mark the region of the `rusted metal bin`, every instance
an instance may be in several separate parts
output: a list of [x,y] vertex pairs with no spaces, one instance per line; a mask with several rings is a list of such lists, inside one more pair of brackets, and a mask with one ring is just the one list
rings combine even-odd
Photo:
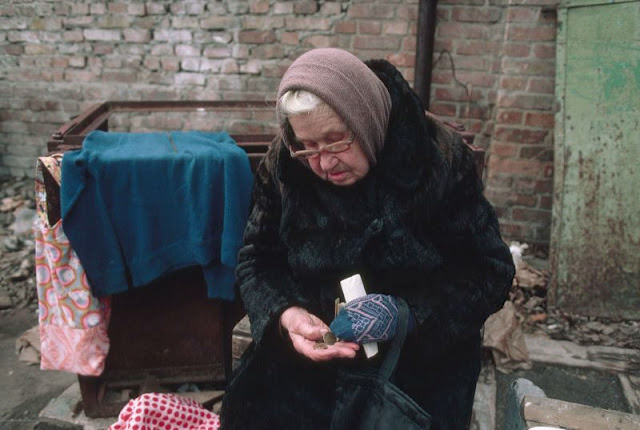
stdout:
[[[108,331],[110,347],[103,374],[98,377],[78,376],[85,414],[93,418],[117,415],[128,399],[146,391],[177,387],[183,384],[197,384],[222,390],[231,372],[231,334],[234,326],[243,314],[241,303],[208,298],[206,286],[200,268],[178,271],[147,286],[112,296],[112,312]],[[57,153],[80,148],[86,135],[93,130],[114,131],[156,131],[163,128],[195,130],[227,130],[234,139],[248,154],[252,170],[256,167],[275,134],[273,103],[256,101],[160,102],[114,102],[97,104],[62,126],[48,141],[48,152]],[[50,222],[60,218],[59,193],[57,185],[45,177]]]

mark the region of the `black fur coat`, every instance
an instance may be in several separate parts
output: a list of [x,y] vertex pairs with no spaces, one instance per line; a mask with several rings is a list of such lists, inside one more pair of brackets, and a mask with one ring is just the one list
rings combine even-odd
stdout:
[[[278,331],[278,316],[292,305],[303,306],[329,324],[333,320],[335,298],[339,296],[339,281],[359,272],[368,291],[404,297],[415,317],[416,327],[407,340],[397,369],[395,382],[433,415],[433,429],[465,428],[469,420],[480,363],[481,328],[487,316],[500,309],[507,296],[514,272],[511,254],[501,238],[495,212],[483,196],[482,183],[477,174],[472,154],[458,136],[426,116],[419,100],[398,71],[387,61],[378,60],[367,63],[388,88],[393,104],[384,148],[378,156],[378,163],[364,179],[349,187],[337,187],[316,177],[308,168],[292,158],[277,138],[257,171],[252,206],[236,273],[238,287],[251,323],[253,342],[232,377],[223,402],[222,423],[225,430],[266,428],[289,429],[327,429],[334,403],[335,371],[342,362],[314,363],[298,355]],[[378,360],[355,359],[358,366],[375,366]]]

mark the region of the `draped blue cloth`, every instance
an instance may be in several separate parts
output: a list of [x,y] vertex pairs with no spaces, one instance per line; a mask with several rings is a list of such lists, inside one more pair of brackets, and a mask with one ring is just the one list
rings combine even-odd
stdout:
[[82,149],[65,153],[62,164],[61,209],[63,228],[85,269],[93,294],[99,297],[124,291],[131,287],[143,286],[175,270],[192,266],[201,266],[210,297],[234,300],[234,271],[247,217],[253,178],[247,155],[226,132],[177,132],[123,133],[94,131],[85,138]]

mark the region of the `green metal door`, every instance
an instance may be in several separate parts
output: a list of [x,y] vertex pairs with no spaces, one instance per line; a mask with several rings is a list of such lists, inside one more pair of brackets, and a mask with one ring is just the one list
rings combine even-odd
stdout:
[[558,19],[556,90],[559,107],[556,117],[554,197],[550,261],[552,272],[550,302],[563,310],[589,315],[640,319],[640,1],[571,1],[560,5]]

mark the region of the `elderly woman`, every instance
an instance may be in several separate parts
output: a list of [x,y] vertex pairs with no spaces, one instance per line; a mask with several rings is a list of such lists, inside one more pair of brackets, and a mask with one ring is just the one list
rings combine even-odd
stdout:
[[[432,429],[460,429],[468,427],[481,357],[481,328],[486,318],[503,306],[515,271],[509,250],[502,240],[495,213],[483,195],[472,154],[459,137],[426,115],[420,101],[398,71],[385,60],[363,62],[343,49],[314,49],[300,56],[286,71],[278,89],[277,112],[282,129],[256,173],[252,206],[236,271],[238,287],[251,323],[253,341],[231,379],[223,403],[221,416],[223,429],[328,429],[336,401],[336,373],[341,366],[377,366],[383,353],[367,359],[359,344],[378,340],[382,352],[396,333],[396,298],[403,298],[411,312],[411,326],[395,374],[395,383],[432,416]],[[335,299],[341,297],[340,280],[360,273],[368,294],[364,300],[370,319],[366,327],[341,313],[335,321]],[[330,327],[341,331],[338,342],[326,348],[315,347]]]

